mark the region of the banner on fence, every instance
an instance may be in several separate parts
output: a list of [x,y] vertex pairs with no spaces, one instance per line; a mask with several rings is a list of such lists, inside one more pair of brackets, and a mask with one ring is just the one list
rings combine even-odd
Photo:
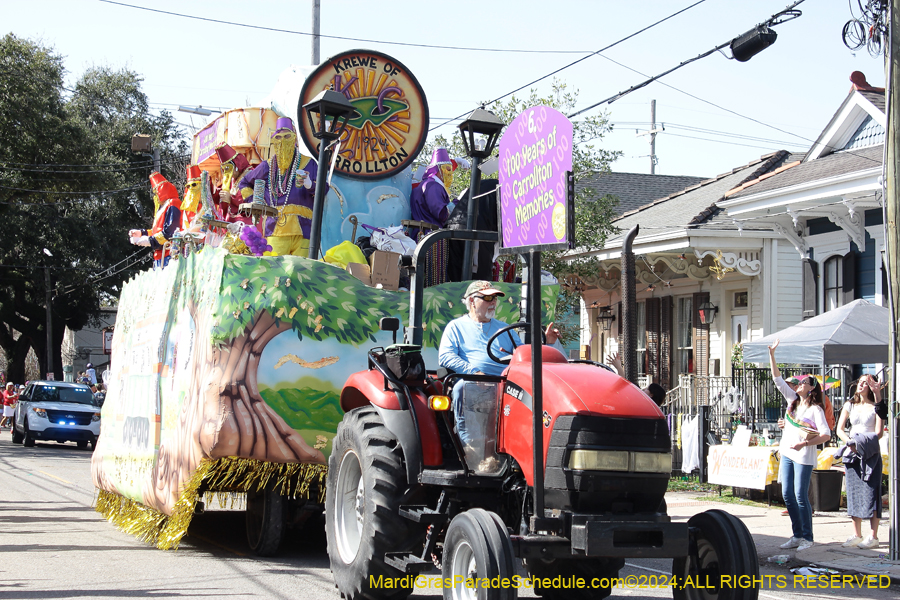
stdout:
[[775,470],[770,465],[773,452],[778,448],[756,447],[738,448],[726,445],[716,445],[709,448],[708,461],[708,482],[716,484],[764,490],[767,484],[773,482],[775,475]]

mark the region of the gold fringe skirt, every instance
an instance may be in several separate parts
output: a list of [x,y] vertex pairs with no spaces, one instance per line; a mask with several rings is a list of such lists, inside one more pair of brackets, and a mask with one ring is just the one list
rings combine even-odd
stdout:
[[227,457],[216,459],[204,459],[184,487],[171,516],[167,515],[133,500],[105,490],[99,490],[95,509],[117,527],[141,540],[155,545],[162,550],[177,549],[181,539],[186,533],[200,497],[201,489],[208,495],[216,496],[221,506],[225,506],[227,495],[272,489],[282,495],[309,499],[312,484],[316,482],[317,496],[316,501],[323,502],[325,492],[324,481],[328,466],[319,464],[265,462],[252,459]]

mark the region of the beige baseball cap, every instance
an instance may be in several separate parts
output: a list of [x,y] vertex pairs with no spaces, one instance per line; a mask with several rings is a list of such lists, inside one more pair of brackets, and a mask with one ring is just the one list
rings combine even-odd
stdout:
[[464,297],[467,298],[476,293],[480,293],[484,295],[494,295],[505,296],[505,293],[493,287],[493,282],[486,281],[482,280],[483,281],[475,281],[470,284],[467,289]]

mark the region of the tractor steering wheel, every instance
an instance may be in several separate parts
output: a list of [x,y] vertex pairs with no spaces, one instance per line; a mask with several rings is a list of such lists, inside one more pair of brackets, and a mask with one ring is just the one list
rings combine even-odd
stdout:
[[[487,353],[491,359],[500,364],[507,365],[511,362],[512,351],[509,356],[499,357],[495,356],[492,350],[492,344],[502,334],[515,329],[526,329],[531,326],[529,322],[520,322],[503,327],[491,336],[487,343]],[[542,343],[546,343],[546,336],[545,331],[541,330]],[[514,349],[518,346],[510,335],[509,337]]]

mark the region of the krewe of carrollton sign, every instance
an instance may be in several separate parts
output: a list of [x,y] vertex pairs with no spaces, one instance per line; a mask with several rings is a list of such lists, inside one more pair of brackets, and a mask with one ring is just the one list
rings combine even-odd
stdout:
[[[429,112],[424,92],[413,74],[401,63],[388,55],[370,50],[350,50],[327,59],[308,77],[301,92],[300,105],[307,103],[323,90],[332,89],[344,95],[357,111],[348,122],[335,163],[335,171],[350,178],[361,179],[379,179],[391,176],[410,165],[418,155],[426,140],[429,118]],[[303,114],[299,115],[301,137],[314,156],[318,156],[318,141],[314,136],[307,118]]]
[[500,206],[501,246],[505,249],[533,250],[570,248],[574,246],[574,182],[571,177],[573,125],[563,114],[548,106],[535,106],[525,110],[509,124],[499,144],[499,181],[501,192]]

